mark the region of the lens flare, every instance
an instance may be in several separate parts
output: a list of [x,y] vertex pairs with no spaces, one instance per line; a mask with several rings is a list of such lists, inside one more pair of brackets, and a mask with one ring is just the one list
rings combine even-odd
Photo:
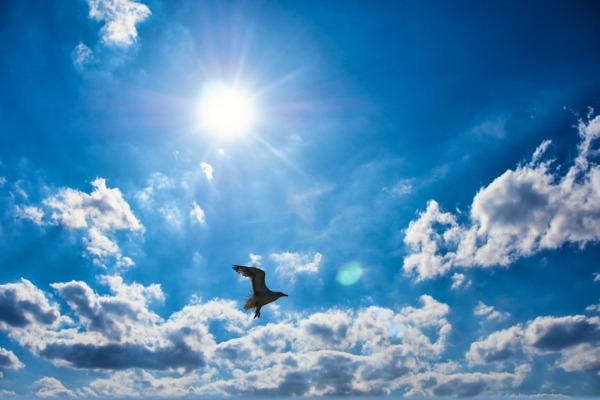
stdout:
[[355,261],[351,261],[341,266],[337,274],[337,280],[341,285],[348,286],[353,285],[359,281],[362,276],[363,271],[361,266],[359,262]]

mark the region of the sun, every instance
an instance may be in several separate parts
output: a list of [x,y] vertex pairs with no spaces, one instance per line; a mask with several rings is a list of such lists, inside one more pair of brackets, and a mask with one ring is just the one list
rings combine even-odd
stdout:
[[199,107],[199,117],[202,128],[217,135],[226,137],[237,136],[248,132],[255,121],[255,112],[252,98],[247,92],[240,88],[233,86],[228,86],[221,84],[210,86],[203,95]]

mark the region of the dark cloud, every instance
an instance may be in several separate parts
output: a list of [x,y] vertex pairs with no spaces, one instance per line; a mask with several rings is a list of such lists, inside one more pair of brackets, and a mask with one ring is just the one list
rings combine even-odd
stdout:
[[348,329],[348,324],[340,324],[336,326],[328,325],[324,323],[320,323],[310,322],[305,325],[306,332],[311,335],[317,336],[322,341],[329,344],[334,345],[339,345],[346,337]]
[[458,378],[454,378],[447,382],[445,382],[434,387],[432,391],[434,395],[446,397],[446,396],[461,397],[472,397],[481,394],[486,388],[486,383],[482,380],[468,381]]
[[[0,369],[15,369],[22,368],[23,365],[14,354],[13,352],[2,348],[0,348]],[[1,378],[1,372],[0,375]]]
[[241,360],[248,360],[252,355],[251,351],[247,348],[240,342],[234,342],[230,343],[224,343],[218,347],[215,353],[217,358],[224,359],[231,362],[238,362]]
[[533,321],[528,330],[528,336],[531,346],[537,349],[547,351],[559,351],[565,348],[579,344],[588,342],[592,343],[600,341],[600,323],[598,319],[588,319],[583,316],[572,316],[560,318],[539,318]]
[[58,320],[59,314],[56,308],[49,305],[47,300],[39,289],[35,288],[29,281],[23,280],[19,283],[13,284],[0,285],[0,322],[3,322],[12,327],[22,328],[32,323],[36,322],[45,325],[51,325]]
[[286,374],[283,381],[279,386],[278,390],[282,395],[289,396],[305,396],[308,392],[311,386],[307,378],[306,373],[299,371],[295,371]]
[[207,363],[203,353],[193,349],[182,341],[163,348],[150,349],[145,346],[137,344],[109,344],[105,345],[79,344],[70,345],[57,343],[51,344],[41,351],[41,355],[51,360],[62,360],[67,362],[75,368],[121,370],[131,368],[139,368],[157,370],[166,370],[180,368],[191,370],[204,367]]

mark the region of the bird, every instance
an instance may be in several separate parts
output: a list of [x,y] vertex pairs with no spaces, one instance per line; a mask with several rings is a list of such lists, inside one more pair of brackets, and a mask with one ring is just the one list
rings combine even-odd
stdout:
[[260,318],[261,314],[260,312],[262,307],[270,303],[275,301],[281,297],[288,297],[288,295],[282,292],[273,292],[266,286],[265,279],[265,273],[262,269],[239,265],[233,265],[232,267],[238,274],[251,280],[252,292],[248,296],[243,310],[248,310],[256,308],[254,318]]

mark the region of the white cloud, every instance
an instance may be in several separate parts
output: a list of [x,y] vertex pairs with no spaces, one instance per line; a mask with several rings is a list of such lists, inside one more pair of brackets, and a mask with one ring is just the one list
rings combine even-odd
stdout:
[[[105,179],[97,178],[92,183],[94,190],[89,194],[70,188],[61,188],[57,194],[43,200],[42,204],[50,214],[50,221],[46,224],[58,224],[67,228],[77,230],[84,229],[86,233],[83,239],[88,254],[96,264],[105,267],[108,262],[112,262],[116,267],[129,267],[134,264],[131,258],[123,256],[117,243],[110,237],[114,232],[123,230],[136,231],[143,231],[143,227],[131,210],[130,206],[123,197],[119,189],[113,188],[107,188]],[[23,218],[28,218],[40,225],[44,224],[43,219],[44,211],[36,207],[17,207],[17,214]]]
[[488,321],[494,320],[497,321],[503,321],[510,317],[510,314],[506,312],[502,312],[498,311],[492,306],[488,306],[483,303],[480,300],[474,310],[474,315],[484,317]]
[[249,265],[253,266],[257,266],[257,267],[261,265],[262,256],[251,253],[249,254],[249,258],[250,260]]
[[18,217],[32,221],[35,224],[40,226],[44,224],[42,220],[44,216],[44,211],[38,207],[32,206],[16,206],[16,214]]
[[104,25],[101,30],[102,34],[102,40],[107,44],[116,45],[122,47],[128,47],[137,41],[138,35],[136,24],[143,22],[147,17],[151,15],[150,9],[145,5],[136,1],[130,0],[87,0],[90,9],[89,16],[98,21],[103,21]]
[[276,263],[276,267],[275,271],[282,276],[287,278],[294,282],[295,282],[297,276],[303,274],[316,275],[319,271],[319,267],[322,260],[322,254],[317,252],[313,254],[304,254],[288,252],[283,252],[281,253],[273,253],[269,256]]
[[61,398],[66,397],[75,397],[75,394],[70,390],[65,387],[60,381],[55,378],[51,377],[44,377],[35,382],[39,387],[36,393],[37,396],[42,398],[57,397]]
[[412,193],[414,189],[414,179],[404,179],[399,181],[388,191],[398,196],[405,196]]
[[193,202],[192,209],[190,212],[190,216],[196,221],[201,224],[202,224],[206,223],[204,210],[195,202]]
[[458,289],[462,287],[466,289],[467,288],[472,284],[472,282],[469,278],[468,280],[465,275],[461,273],[454,273],[451,278],[452,282],[451,289]]
[[600,303],[598,304],[596,304],[590,305],[586,307],[586,311],[591,312],[600,312]]
[[94,190],[89,194],[74,189],[66,188],[59,190],[58,194],[44,200],[43,204],[53,210],[51,218],[56,222],[68,228],[81,228],[94,227],[101,230],[139,230],[143,228],[131,210],[129,205],[124,199],[118,188],[111,189],[107,188],[105,179],[97,178],[92,183]]
[[529,256],[546,249],[555,249],[569,242],[584,247],[587,243],[600,241],[600,166],[593,161],[597,151],[592,146],[600,136],[600,115],[591,121],[580,123],[578,128],[581,140],[575,162],[562,177],[558,175],[559,168],[552,169],[553,161],[542,161],[542,155],[551,142],[545,141],[536,151],[531,162],[506,172],[478,192],[472,202],[469,220],[463,224],[459,222],[459,217],[449,212],[443,212],[435,200],[428,201],[427,209],[411,222],[405,232],[405,243],[410,251],[404,260],[403,269],[408,274],[415,274],[418,280],[430,279],[447,273],[454,267],[478,267],[507,266],[519,258]]
[[212,165],[206,162],[201,162],[200,165],[201,168],[207,179],[207,180],[211,181],[213,178],[213,169]]
[[465,356],[471,365],[480,365],[495,362],[503,362],[513,357],[516,353],[520,351],[524,333],[520,325],[507,329],[495,332],[490,335],[484,340],[472,343],[469,350]]
[[193,394],[193,388],[198,378],[193,374],[187,374],[182,376],[172,377],[156,377],[146,371],[138,369],[119,371],[107,378],[95,379],[83,393],[88,395],[80,397],[115,397],[119,398],[160,397],[179,397],[186,398]]
[[593,282],[600,282],[600,273],[597,272],[593,274],[594,277]]
[[88,236],[83,239],[87,249],[89,253],[99,258],[104,258],[110,255],[115,255],[120,254],[120,251],[118,245],[100,232],[97,228],[90,228],[88,232]]

